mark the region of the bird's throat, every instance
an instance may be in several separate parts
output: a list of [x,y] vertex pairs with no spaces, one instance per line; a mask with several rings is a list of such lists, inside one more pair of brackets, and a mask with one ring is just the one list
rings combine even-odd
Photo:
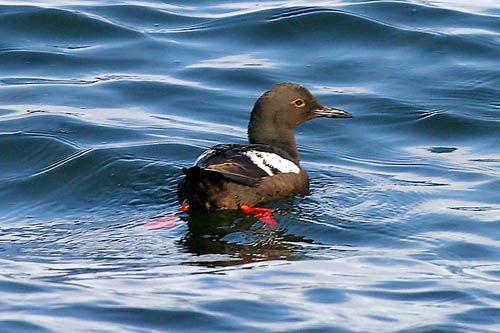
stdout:
[[297,148],[294,134],[292,130],[284,130],[272,132],[268,131],[253,131],[249,128],[249,142],[252,144],[264,144],[272,146],[281,150],[288,154],[291,159],[299,166],[299,154]]

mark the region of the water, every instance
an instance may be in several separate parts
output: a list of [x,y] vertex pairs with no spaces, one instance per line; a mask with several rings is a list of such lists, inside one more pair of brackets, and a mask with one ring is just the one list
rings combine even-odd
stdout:
[[[32,1],[0,1],[0,331],[5,332],[178,332],[185,331],[238,332],[496,332],[500,330],[500,74],[500,4],[496,1],[319,1],[315,3],[295,1],[252,2],[224,1],[140,1]],[[260,94],[281,81],[297,82],[311,89],[323,104],[344,109],[356,117],[342,120],[318,119],[302,125],[296,132],[303,165],[311,177],[312,196],[267,205],[278,210],[277,229],[263,227],[261,222],[237,212],[180,213],[175,226],[151,231],[144,224],[177,211],[176,190],[182,167],[189,166],[205,148],[218,143],[245,143],[249,112]]]

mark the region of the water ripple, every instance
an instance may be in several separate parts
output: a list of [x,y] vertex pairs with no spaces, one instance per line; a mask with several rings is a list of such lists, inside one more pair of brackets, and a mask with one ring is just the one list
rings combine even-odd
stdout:
[[[498,324],[500,261],[499,229],[500,197],[498,138],[500,80],[498,74],[500,23],[497,2],[486,0],[464,3],[445,1],[317,1],[312,5],[305,1],[166,3],[159,1],[6,1],[0,3],[0,291],[4,315],[0,320],[1,329],[14,332],[95,331],[111,332],[176,331],[285,331],[496,332]],[[296,129],[302,164],[310,176],[311,195],[270,203],[278,225],[273,229],[238,211],[178,212],[176,188],[184,167],[189,166],[204,149],[218,143],[245,143],[248,117],[258,95],[280,81],[298,82],[311,89],[321,103],[352,112],[353,120],[315,119]],[[154,231],[144,227],[145,223],[166,218],[171,226]]]

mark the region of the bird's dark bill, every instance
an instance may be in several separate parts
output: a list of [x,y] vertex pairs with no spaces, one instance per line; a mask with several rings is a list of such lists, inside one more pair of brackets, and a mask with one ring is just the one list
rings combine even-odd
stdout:
[[325,106],[322,106],[322,107],[313,111],[315,116],[317,117],[338,118],[352,118],[353,116],[349,113],[345,111]]

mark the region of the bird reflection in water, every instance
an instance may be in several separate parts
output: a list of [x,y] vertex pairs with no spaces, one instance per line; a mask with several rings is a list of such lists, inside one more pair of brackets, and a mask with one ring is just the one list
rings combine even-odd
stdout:
[[[196,262],[201,265],[216,266],[228,266],[261,261],[285,259],[298,259],[300,255],[296,250],[297,246],[293,242],[304,240],[300,237],[288,234],[286,229],[280,226],[275,218],[276,225],[263,222],[257,217],[236,211],[214,211],[194,210],[180,219],[187,221],[189,229],[185,236],[178,241],[189,253],[200,256],[206,256],[208,260]],[[210,260],[210,255],[223,255],[222,258],[215,257]]]
[[158,229],[164,227],[171,227],[178,223],[187,223],[188,230],[184,237],[180,238],[178,242],[187,252],[199,257],[200,260],[190,261],[189,264],[195,264],[212,267],[217,266],[228,266],[263,261],[284,259],[288,260],[299,259],[301,255],[295,242],[308,242],[303,237],[299,237],[289,233],[279,222],[286,226],[286,216],[277,216],[273,209],[245,207],[241,211],[231,210],[210,211],[202,210],[191,210],[176,214],[172,214],[162,219],[145,224],[150,229]]

